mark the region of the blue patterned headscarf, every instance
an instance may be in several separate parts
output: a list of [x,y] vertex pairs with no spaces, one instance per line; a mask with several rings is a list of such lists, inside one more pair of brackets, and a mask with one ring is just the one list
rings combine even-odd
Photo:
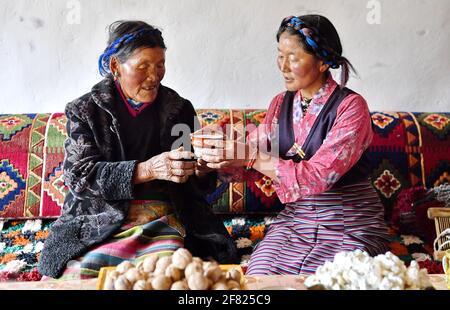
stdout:
[[110,73],[109,65],[111,56],[117,53],[121,47],[134,40],[139,36],[146,32],[153,31],[146,29],[141,29],[129,34],[123,35],[125,36],[120,37],[110,44],[105,50],[103,54],[99,57],[98,64],[100,74],[105,77]]
[[296,30],[301,36],[304,40],[320,58],[322,58],[331,68],[336,69],[340,66],[336,61],[336,53],[324,43],[320,42],[320,36],[318,31],[313,27],[308,26],[304,21],[297,17],[289,17],[284,19],[283,23],[285,23],[287,28],[291,28]]

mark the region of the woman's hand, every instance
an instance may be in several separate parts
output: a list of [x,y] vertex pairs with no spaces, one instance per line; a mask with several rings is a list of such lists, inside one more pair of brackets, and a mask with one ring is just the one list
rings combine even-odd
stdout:
[[178,183],[184,183],[188,180],[189,176],[195,174],[196,162],[192,160],[194,158],[194,154],[189,151],[185,151],[183,147],[181,147],[176,150],[159,154],[144,162],[138,163],[135,174],[134,183],[137,184],[147,182],[153,180],[163,180]]
[[201,159],[204,164],[207,168],[214,169],[221,169],[227,167],[241,167],[245,166],[248,161],[249,147],[244,143],[234,140],[227,140],[207,139],[203,139],[201,147]]
[[205,176],[209,173],[215,170],[207,166],[207,162],[200,158],[197,160],[195,172],[196,176],[201,178]]

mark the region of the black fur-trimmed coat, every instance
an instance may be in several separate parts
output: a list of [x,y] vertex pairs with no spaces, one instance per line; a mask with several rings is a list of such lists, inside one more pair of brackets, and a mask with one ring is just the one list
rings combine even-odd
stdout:
[[[120,227],[126,218],[130,200],[134,199],[132,179],[137,162],[125,160],[125,151],[119,133],[119,125],[115,110],[114,92],[115,84],[109,76],[93,87],[91,92],[69,103],[66,108],[68,138],[65,142],[64,178],[69,191],[65,199],[61,216],[54,222],[41,254],[38,266],[39,273],[52,277],[57,277],[61,275],[68,261],[85,253],[90,247],[106,240]],[[237,249],[220,219],[213,214],[203,197],[206,192],[214,188],[217,175],[213,173],[202,179],[192,176],[186,184],[167,182],[171,202],[175,206],[176,214],[186,230],[185,245],[193,254],[204,258],[211,257],[222,263],[237,263]],[[192,104],[167,87],[161,86],[163,96],[160,107],[160,145],[162,152],[170,151],[172,144],[179,136],[172,136],[171,130],[174,125],[180,123],[188,124],[192,131],[198,121]]]

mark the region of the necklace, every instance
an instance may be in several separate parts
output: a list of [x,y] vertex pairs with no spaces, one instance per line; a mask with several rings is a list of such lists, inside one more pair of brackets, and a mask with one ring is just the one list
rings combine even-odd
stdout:
[[311,103],[312,99],[313,98],[304,98],[301,102],[301,106],[303,114],[304,115],[308,109]]

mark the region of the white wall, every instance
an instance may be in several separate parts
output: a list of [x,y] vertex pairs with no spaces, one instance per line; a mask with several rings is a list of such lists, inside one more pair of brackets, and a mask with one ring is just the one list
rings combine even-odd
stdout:
[[[97,69],[97,59],[105,47],[107,25],[118,19],[142,19],[161,28],[167,45],[167,72],[164,84],[175,89],[183,96],[191,100],[196,108],[265,108],[275,94],[283,90],[282,81],[275,64],[276,52],[275,34],[282,17],[307,13],[321,13],[330,18],[340,33],[344,48],[344,53],[358,69],[359,79],[352,78],[349,86],[366,97],[371,110],[450,111],[450,18],[450,0],[378,0],[381,4],[381,24],[367,23],[367,14],[375,11],[367,8],[368,0],[114,0],[66,0],[0,0],[0,113],[22,113],[63,111],[66,103],[87,92],[100,78]],[[71,4],[80,2],[80,23],[76,24],[76,8]]]

